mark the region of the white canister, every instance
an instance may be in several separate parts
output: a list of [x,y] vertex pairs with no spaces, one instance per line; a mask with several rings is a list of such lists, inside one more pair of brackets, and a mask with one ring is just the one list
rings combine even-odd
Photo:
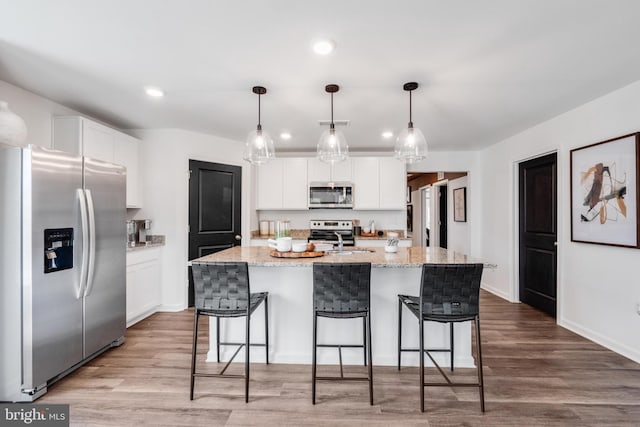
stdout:
[[268,236],[269,234],[269,221],[263,220],[262,219],[259,223],[259,232],[260,236]]

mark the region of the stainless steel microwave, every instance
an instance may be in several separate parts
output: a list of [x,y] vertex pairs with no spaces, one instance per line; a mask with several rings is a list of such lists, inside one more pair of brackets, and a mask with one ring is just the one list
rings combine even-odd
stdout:
[[308,205],[310,209],[353,209],[353,187],[352,183],[346,182],[311,182],[309,186],[309,203]]

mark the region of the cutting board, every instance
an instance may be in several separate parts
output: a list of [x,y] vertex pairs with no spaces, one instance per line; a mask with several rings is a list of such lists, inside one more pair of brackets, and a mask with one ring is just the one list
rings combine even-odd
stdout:
[[[376,233],[367,233],[361,232],[360,237],[381,237]],[[357,239],[357,236],[356,237]]]
[[310,258],[319,257],[324,255],[324,251],[317,251],[295,252],[279,252],[275,250],[271,250],[269,254],[273,257],[282,258]]

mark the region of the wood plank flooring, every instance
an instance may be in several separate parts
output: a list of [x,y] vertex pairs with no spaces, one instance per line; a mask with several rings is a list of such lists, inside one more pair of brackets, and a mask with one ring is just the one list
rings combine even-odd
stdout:
[[[426,413],[419,413],[418,368],[374,367],[374,406],[369,406],[366,383],[319,383],[317,405],[311,405],[310,366],[252,364],[250,402],[244,403],[243,380],[202,378],[196,379],[195,401],[189,401],[189,376],[193,315],[191,311],[179,313],[159,313],[129,328],[124,346],[109,351],[54,385],[38,403],[66,403],[71,404],[71,425],[266,426],[330,426],[337,425],[396,426],[640,426],[640,365],[556,325],[554,320],[524,304],[512,304],[483,291],[481,295],[481,319],[486,396],[486,414],[480,412],[477,389],[427,388]],[[217,364],[203,363],[208,334],[205,326],[201,331],[200,369],[213,371],[220,368]],[[475,370],[461,369],[455,377],[474,379]],[[364,367],[347,367],[347,373],[364,373]],[[320,372],[335,373],[336,367],[321,367]],[[230,369],[241,373],[243,364],[233,364]],[[437,378],[433,368],[428,375]]]

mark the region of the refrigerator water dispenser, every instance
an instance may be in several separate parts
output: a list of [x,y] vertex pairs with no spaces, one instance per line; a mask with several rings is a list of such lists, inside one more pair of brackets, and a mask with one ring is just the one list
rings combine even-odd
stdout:
[[73,268],[73,228],[62,228],[58,229],[44,229],[44,270],[45,274]]

